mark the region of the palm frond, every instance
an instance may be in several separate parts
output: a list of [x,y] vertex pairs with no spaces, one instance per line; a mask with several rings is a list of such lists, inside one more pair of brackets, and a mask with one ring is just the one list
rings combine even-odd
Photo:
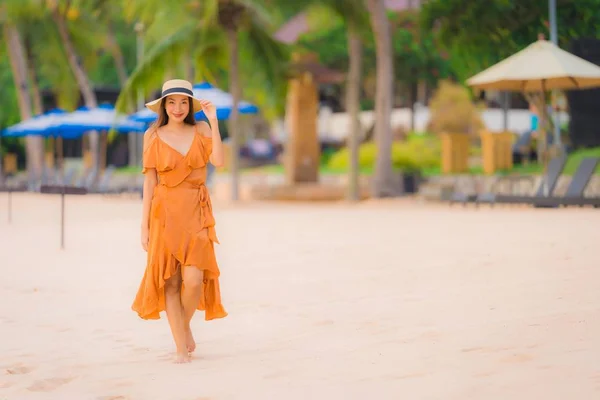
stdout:
[[28,0],[3,0],[0,3],[0,23],[7,21],[18,24],[22,22],[31,22],[43,17],[45,13],[45,8],[39,6],[36,1]]
[[215,21],[217,21],[218,12],[219,8],[219,0],[203,0],[198,2],[198,6],[195,15],[198,18],[200,25],[204,27],[215,26]]
[[218,85],[217,74],[218,72],[226,69],[228,65],[228,54],[226,44],[226,39],[223,31],[215,27],[211,29],[203,29],[194,49],[194,62],[196,74],[195,79],[208,81],[214,85]]
[[78,85],[66,60],[66,55],[60,39],[53,23],[48,20],[44,20],[28,29],[36,29],[32,32],[28,32],[39,39],[32,41],[34,58],[34,62],[40,81],[40,88],[51,88],[55,93],[58,107],[68,110],[72,110],[76,108],[80,94]]
[[145,96],[150,90],[154,90],[159,87],[164,77],[164,74],[168,67],[176,63],[186,52],[193,45],[193,41],[198,34],[198,27],[196,23],[190,23],[179,27],[179,31],[163,40],[152,48],[147,55],[132,73],[122,90],[117,101],[116,107],[119,112],[126,112],[127,105],[128,101],[135,101],[139,89],[143,90]]
[[355,29],[362,34],[370,34],[371,30],[369,15],[370,15],[368,11],[364,0],[319,0],[320,3],[329,8],[339,15],[344,21],[354,29]]
[[[157,14],[160,10],[164,9],[166,5],[164,0],[129,0],[124,3],[123,9],[125,18],[130,22],[142,22],[145,24],[152,24],[157,18]],[[171,8],[177,8],[176,6]]]
[[105,25],[101,23],[90,15],[86,13],[82,12],[76,20],[68,20],[67,24],[70,36],[76,51],[83,64],[86,71],[90,71],[98,62],[98,54],[103,48],[104,43]]
[[289,52],[287,47],[273,38],[259,23],[251,23],[241,37],[242,46],[240,46],[242,54],[240,58],[244,76],[251,75],[251,79],[245,82],[260,83],[261,90],[267,95],[262,98],[263,106],[269,106],[273,108],[282,103],[285,93],[287,82],[287,68],[289,57]]
[[19,109],[15,89],[13,76],[11,70],[4,39],[0,43],[0,85],[3,89],[3,94],[0,98],[0,108],[2,111],[0,114],[0,130],[4,127],[19,122]]
[[237,0],[235,1],[245,7],[245,12],[250,18],[253,22],[261,25],[265,30],[273,32],[274,27],[272,15],[272,12],[268,10],[262,2],[255,0]]
[[147,24],[144,33],[145,40],[149,43],[158,43],[163,41],[165,37],[167,37],[178,32],[181,26],[194,23],[195,25],[199,24],[198,20],[195,16],[184,12],[180,7],[175,10],[169,8],[157,11],[155,22],[151,24]]

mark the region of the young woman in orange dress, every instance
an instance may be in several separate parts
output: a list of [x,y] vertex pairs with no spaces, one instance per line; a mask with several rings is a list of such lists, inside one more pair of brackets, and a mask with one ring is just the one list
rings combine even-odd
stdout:
[[[228,316],[221,302],[219,279],[220,273],[215,255],[214,244],[218,243],[211,201],[206,184],[208,162],[219,168],[224,162],[223,147],[219,130],[215,107],[212,103],[194,97],[191,83],[184,80],[171,80],[164,83],[161,97],[147,104],[148,108],[158,114],[157,121],[144,133],[143,171],[144,175],[141,244],[147,254],[146,269],[132,307],[142,319],[160,319],[159,313],[165,310],[176,347],[175,363],[189,362],[196,347],[190,324],[196,310],[204,310],[206,321]],[[195,122],[194,113],[203,111],[209,122]]]

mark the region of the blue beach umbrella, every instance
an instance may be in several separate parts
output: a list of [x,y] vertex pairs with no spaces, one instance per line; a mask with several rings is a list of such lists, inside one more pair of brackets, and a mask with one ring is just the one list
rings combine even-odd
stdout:
[[5,129],[1,133],[1,135],[7,137],[20,137],[32,135],[48,136],[54,133],[55,127],[65,115],[69,115],[64,110],[57,108],[27,120],[23,121]]
[[[193,86],[194,97],[212,102],[215,106],[217,111],[217,118],[220,120],[225,120],[229,118],[233,104],[232,96],[228,93],[218,88],[213,87],[210,83],[204,82]],[[154,122],[158,115],[146,108],[145,108],[131,115],[132,120],[148,123]],[[257,114],[259,111],[258,107],[245,101],[238,102],[238,111],[242,114]],[[203,110],[194,114],[197,120],[205,118]]]
[[113,129],[119,132],[141,132],[145,131],[145,125],[139,121],[135,121],[123,114],[117,114],[113,106],[109,104],[104,104],[91,110],[87,107],[80,107],[75,111],[64,116],[55,127],[55,128],[63,138],[73,138],[78,137],[87,131],[95,130],[100,131],[107,131]]

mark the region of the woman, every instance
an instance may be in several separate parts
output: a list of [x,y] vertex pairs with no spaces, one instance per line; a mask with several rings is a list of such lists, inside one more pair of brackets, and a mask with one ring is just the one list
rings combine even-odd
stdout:
[[[210,198],[205,185],[208,161],[217,167],[222,166],[224,161],[223,149],[214,105],[207,101],[194,98],[191,84],[184,80],[170,80],[163,85],[161,97],[145,105],[159,115],[156,123],[145,132],[144,139],[143,168],[144,175],[141,238],[142,247],[148,253],[146,270],[132,307],[142,319],[160,319],[159,313],[165,310],[176,347],[176,363],[188,362],[196,346],[190,327],[190,322],[196,310],[205,310],[205,320],[228,316],[221,303],[218,277],[220,273],[214,253],[214,243],[218,243]],[[203,110],[209,122],[195,122],[194,113]]]

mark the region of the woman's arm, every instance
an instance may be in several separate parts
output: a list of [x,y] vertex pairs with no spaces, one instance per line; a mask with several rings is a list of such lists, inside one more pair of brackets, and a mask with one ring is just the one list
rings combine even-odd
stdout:
[[210,121],[210,126],[207,122],[202,121],[198,123],[201,132],[203,136],[212,138],[212,150],[211,154],[209,158],[210,162],[216,167],[220,167],[224,165],[224,153],[223,146],[218,124],[218,120],[216,118],[212,121]]
[[202,108],[209,122],[209,123],[202,121],[198,123],[200,130],[204,136],[212,138],[212,151],[209,160],[215,167],[220,167],[224,165],[224,153],[222,141],[219,129],[219,126],[216,111],[216,107],[210,102],[205,100],[201,100]]
[[143,195],[142,218],[141,227],[143,232],[149,228],[150,212],[152,199],[154,190],[158,183],[157,172],[155,168],[155,160],[146,161],[146,153],[153,139],[152,136],[152,130],[148,129],[145,133],[143,139],[144,158],[143,165],[144,172]]
[[155,187],[156,187],[158,182],[157,178],[156,169],[150,167],[145,174],[143,188],[143,196],[142,219],[142,224],[141,226],[142,230],[149,229],[150,212],[152,199]]

